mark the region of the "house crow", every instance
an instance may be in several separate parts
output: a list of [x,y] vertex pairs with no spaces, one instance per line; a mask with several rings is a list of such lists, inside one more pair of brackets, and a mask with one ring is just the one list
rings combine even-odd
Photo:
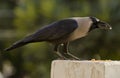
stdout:
[[[93,30],[98,28],[103,29],[112,29],[112,27],[107,23],[99,20],[98,18],[94,17],[71,17],[73,18],[68,18],[54,22],[46,26],[45,26],[34,33],[13,44],[13,45],[6,49],[4,50],[9,51],[11,50],[25,45],[31,43],[40,42],[44,41],[49,42],[55,45],[54,50],[57,55],[62,59],[70,59],[68,58],[76,59],[80,59],[78,58],[77,57],[73,55],[68,52],[68,46],[69,42],[70,42],[77,39],[81,38],[85,36],[87,36],[88,33]],[[61,52],[59,51],[59,47],[62,43],[63,45],[62,44],[63,52]]]

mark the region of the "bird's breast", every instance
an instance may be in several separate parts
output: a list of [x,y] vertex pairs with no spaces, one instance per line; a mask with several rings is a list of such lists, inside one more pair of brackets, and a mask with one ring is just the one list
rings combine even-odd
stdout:
[[79,18],[75,19],[77,21],[78,25],[78,26],[73,32],[73,34],[72,32],[69,38],[70,41],[75,40],[79,38],[81,38],[87,35],[90,27],[91,23],[90,19],[82,18],[84,19],[77,19]]
[[83,32],[78,30],[77,28],[70,36],[69,39],[69,41],[72,41],[83,37],[87,35],[87,33],[83,31]]

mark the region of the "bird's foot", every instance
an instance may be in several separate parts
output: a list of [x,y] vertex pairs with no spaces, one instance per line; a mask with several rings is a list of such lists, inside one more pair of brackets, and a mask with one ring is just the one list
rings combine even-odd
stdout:
[[59,57],[59,58],[56,59],[58,60],[69,60],[66,58]]
[[79,60],[81,59],[75,56],[70,53],[64,53],[64,56],[65,54],[68,58],[69,56],[69,60]]
[[69,53],[65,53],[61,54],[60,52],[55,52],[55,54],[56,54],[60,57],[57,59],[62,60],[81,60],[79,58],[75,56],[68,52]]
[[59,52],[54,52],[60,57],[57,59],[62,60],[66,60],[69,59],[64,56]]

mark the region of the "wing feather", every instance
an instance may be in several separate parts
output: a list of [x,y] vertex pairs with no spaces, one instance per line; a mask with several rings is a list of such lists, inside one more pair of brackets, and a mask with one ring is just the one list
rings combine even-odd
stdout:
[[76,21],[72,19],[63,19],[65,20],[58,21],[49,25],[46,26],[42,28],[36,32],[29,36],[24,39],[25,42],[34,41],[32,42],[46,41],[52,40],[59,39],[72,33],[78,26]]

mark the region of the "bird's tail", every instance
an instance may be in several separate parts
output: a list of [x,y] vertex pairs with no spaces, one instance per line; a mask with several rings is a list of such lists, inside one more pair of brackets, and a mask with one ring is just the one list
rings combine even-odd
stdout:
[[5,49],[5,51],[9,51],[19,47],[23,46],[29,42],[23,42],[22,40],[20,41],[19,41],[15,43],[11,46]]

